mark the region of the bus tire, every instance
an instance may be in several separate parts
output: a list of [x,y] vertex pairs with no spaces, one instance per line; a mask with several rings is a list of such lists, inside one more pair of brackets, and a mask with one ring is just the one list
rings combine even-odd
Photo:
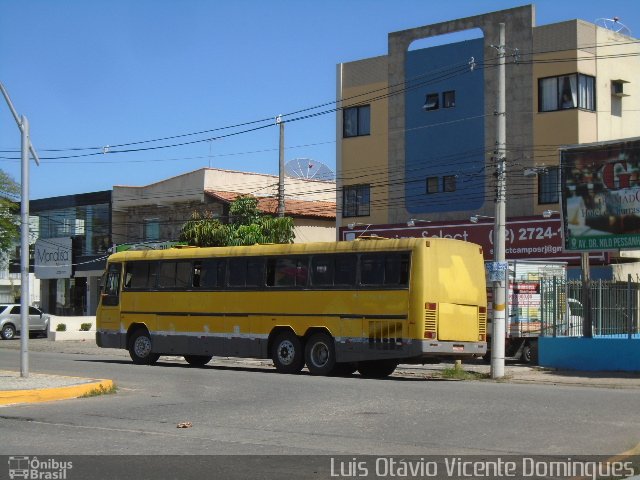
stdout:
[[322,376],[330,375],[336,364],[335,357],[335,346],[333,338],[325,332],[319,332],[311,335],[306,342],[305,349],[305,361],[308,369],[311,375]]
[[201,367],[207,364],[212,358],[212,356],[200,355],[184,355],[185,361],[191,366],[197,367]]
[[129,352],[133,363],[139,365],[152,365],[156,363],[160,356],[159,354],[152,352],[152,342],[149,333],[144,329],[138,329],[133,334],[130,341]]
[[358,363],[358,370],[361,376],[368,378],[384,378],[390,376],[395,370],[398,364],[397,360],[374,360],[372,361],[364,361]]
[[291,374],[295,374],[300,372],[304,365],[304,354],[301,340],[291,331],[284,331],[276,335],[273,343],[272,358],[276,370],[280,373]]
[[330,373],[330,376],[341,377],[345,377],[351,375],[357,371],[357,364],[352,362],[347,362],[345,363],[336,363],[334,367]]

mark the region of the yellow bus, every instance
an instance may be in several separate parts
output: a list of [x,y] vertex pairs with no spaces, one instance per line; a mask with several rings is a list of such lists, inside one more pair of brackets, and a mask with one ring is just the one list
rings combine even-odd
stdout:
[[271,358],[276,369],[283,373],[299,373],[305,364],[312,375],[352,374],[357,370],[365,377],[383,377],[391,375],[399,363],[426,363],[441,357],[460,358],[485,355],[487,312],[484,264],[481,247],[473,243],[441,238],[413,239],[363,239],[347,242],[263,245],[241,247],[187,248],[122,252],[111,255],[108,260],[97,318],[96,340],[99,347],[127,349],[135,364],[153,364],[163,355],[183,356],[190,365],[203,366],[214,356],[260,358]]

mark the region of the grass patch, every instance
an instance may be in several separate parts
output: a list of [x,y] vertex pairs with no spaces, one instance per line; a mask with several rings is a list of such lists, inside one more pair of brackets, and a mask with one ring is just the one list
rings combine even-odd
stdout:
[[102,384],[86,393],[80,396],[79,398],[88,398],[103,395],[115,394],[117,391],[117,387],[115,382],[108,387],[103,386]]
[[476,380],[485,379],[489,378],[489,374],[476,372],[472,371],[467,371],[460,367],[448,367],[441,370],[440,374],[442,378],[448,379],[461,380]]

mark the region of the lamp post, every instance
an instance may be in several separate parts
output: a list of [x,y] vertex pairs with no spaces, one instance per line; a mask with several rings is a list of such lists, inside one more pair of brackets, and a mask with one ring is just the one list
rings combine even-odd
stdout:
[[29,302],[29,238],[29,153],[33,157],[37,165],[39,165],[39,158],[30,140],[28,119],[23,115],[18,115],[4,86],[0,82],[0,89],[21,132],[21,257],[21,291],[20,310],[21,326],[20,330],[21,360],[21,377],[25,378],[29,377],[28,354],[29,322],[28,312]]

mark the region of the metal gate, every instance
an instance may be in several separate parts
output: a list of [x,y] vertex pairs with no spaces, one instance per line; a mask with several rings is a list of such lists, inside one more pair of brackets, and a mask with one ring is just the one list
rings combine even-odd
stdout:
[[[640,283],[629,280],[627,282],[598,280],[590,282],[586,289],[582,281],[565,281],[555,277],[541,280],[541,300],[542,336],[570,336],[581,337],[590,331],[594,337],[617,338],[640,338],[639,308],[640,304]],[[585,322],[591,322],[591,328],[585,328]],[[587,311],[583,306],[591,304],[591,308]],[[585,295],[589,295],[589,301],[585,301]]]

